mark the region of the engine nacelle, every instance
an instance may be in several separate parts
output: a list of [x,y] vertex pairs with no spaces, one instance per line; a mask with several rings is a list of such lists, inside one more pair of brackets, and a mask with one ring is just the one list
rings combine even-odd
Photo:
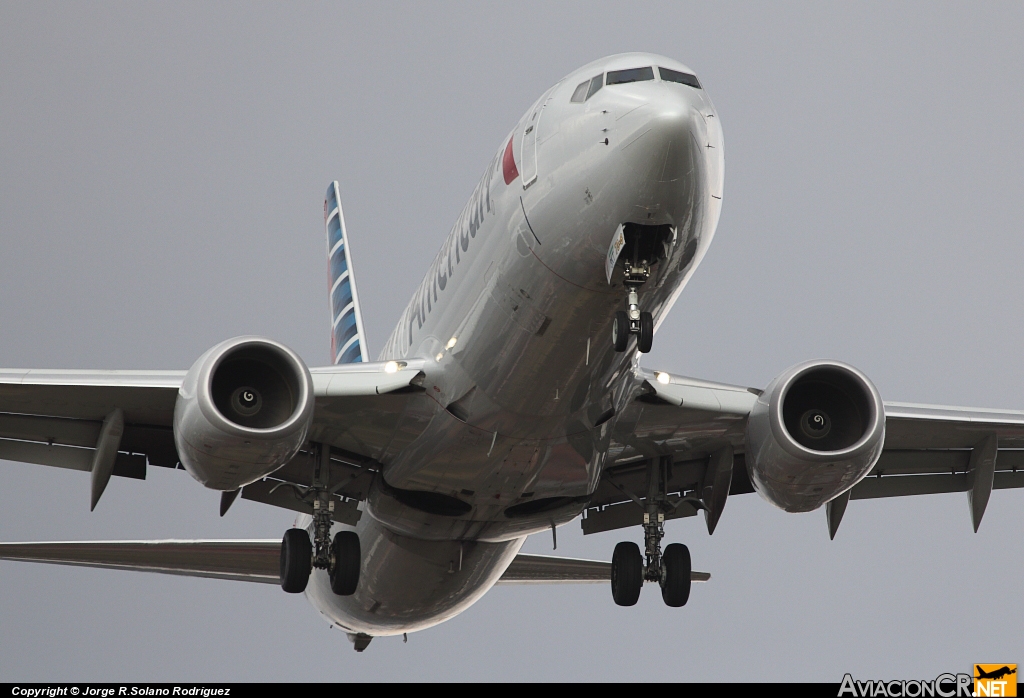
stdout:
[[811,511],[853,487],[872,470],[883,449],[885,420],[883,404],[877,390],[864,374],[847,364],[828,361],[810,361],[790,368],[772,382],[757,400],[750,414],[746,428],[747,466],[752,485],[765,500],[789,512]]
[[260,479],[287,463],[304,443],[312,420],[314,404],[313,384],[310,373],[302,359],[282,344],[256,337],[238,337],[218,344],[200,357],[187,373],[176,400],[174,415],[174,438],[182,465],[195,479],[212,489],[230,491]]

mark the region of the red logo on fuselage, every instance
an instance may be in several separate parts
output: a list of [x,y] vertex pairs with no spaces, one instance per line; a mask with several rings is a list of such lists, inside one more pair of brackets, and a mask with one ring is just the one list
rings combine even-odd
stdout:
[[519,176],[519,174],[514,160],[513,149],[513,136],[508,143],[503,156],[502,164],[504,181],[507,186]]

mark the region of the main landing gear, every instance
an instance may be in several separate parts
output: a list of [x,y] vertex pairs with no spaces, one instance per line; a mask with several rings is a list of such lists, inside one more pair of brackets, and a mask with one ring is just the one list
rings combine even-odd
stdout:
[[306,497],[312,498],[313,510],[313,542],[306,530],[295,528],[289,529],[283,537],[280,559],[280,578],[283,591],[290,593],[300,593],[305,591],[313,568],[324,569],[328,571],[332,591],[336,594],[346,596],[353,594],[358,584],[361,564],[360,540],[354,531],[340,531],[331,539],[330,535],[334,505],[328,485],[329,467],[329,449],[317,444],[314,452],[315,458],[313,485],[305,493]]
[[661,587],[664,602],[671,607],[685,606],[689,597],[691,584],[691,558],[688,548],[681,544],[670,544],[662,552],[661,543],[664,536],[665,510],[671,510],[673,504],[668,502],[665,491],[667,480],[667,460],[663,458],[656,463],[652,461],[648,476],[648,492],[644,505],[645,511],[643,521],[645,544],[645,556],[641,555],[639,546],[632,542],[622,542],[616,545],[612,556],[611,583],[613,599],[619,606],[631,606],[637,603],[644,582],[657,582]]
[[629,336],[634,333],[637,337],[637,349],[644,354],[651,351],[653,341],[654,325],[652,313],[640,311],[637,290],[647,281],[651,273],[651,262],[645,259],[640,259],[640,245],[639,236],[635,236],[631,258],[624,258],[624,277],[623,284],[627,291],[626,305],[628,309],[617,311],[614,317],[612,332],[612,340],[615,351],[622,352],[626,350]]

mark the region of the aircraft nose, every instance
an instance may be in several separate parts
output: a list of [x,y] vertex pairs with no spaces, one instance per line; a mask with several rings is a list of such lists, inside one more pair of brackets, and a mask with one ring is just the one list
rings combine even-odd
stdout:
[[690,89],[674,85],[653,85],[650,99],[645,107],[637,110],[631,134],[624,140],[621,149],[628,165],[635,173],[650,182],[672,182],[684,177],[698,166],[698,158],[703,155],[699,144],[706,141],[706,124],[700,110],[703,104],[699,98],[689,94]]

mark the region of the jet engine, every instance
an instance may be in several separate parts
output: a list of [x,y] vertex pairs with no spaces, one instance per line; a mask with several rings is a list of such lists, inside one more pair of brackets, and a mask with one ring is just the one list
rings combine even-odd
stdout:
[[746,429],[747,467],[753,486],[764,499],[788,512],[811,511],[853,487],[871,471],[881,454],[884,440],[885,414],[879,393],[866,376],[852,366],[832,361],[810,361],[790,368],[773,381],[759,397],[750,413]]
[[212,489],[230,491],[260,479],[287,463],[304,443],[312,420],[314,401],[312,378],[304,362],[293,352],[282,344],[256,337],[238,337],[218,344],[200,357],[186,374],[176,400],[173,425],[175,442],[182,466],[198,481]]

